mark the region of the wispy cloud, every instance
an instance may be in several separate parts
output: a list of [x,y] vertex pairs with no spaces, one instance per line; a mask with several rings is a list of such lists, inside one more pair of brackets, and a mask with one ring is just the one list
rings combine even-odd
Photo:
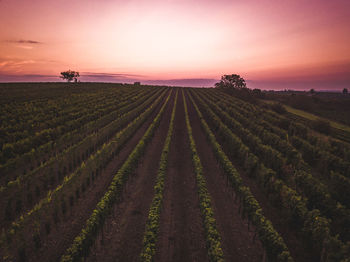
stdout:
[[104,77],[115,78],[130,78],[141,77],[145,77],[142,75],[135,74],[117,73],[105,73],[87,72],[81,72],[82,77],[83,76],[92,77],[101,77],[106,78]]
[[8,44],[13,45],[18,48],[30,50],[34,48],[36,46],[43,44],[43,42],[41,42],[33,40],[26,40],[22,39],[18,40],[13,40],[8,39],[1,42]]
[[4,61],[0,62],[0,66],[19,66],[27,64],[32,64],[36,62],[37,61],[31,60],[21,60],[17,61],[11,60],[6,60],[8,61]]
[[185,79],[176,79],[156,80],[148,80],[141,82],[143,83],[151,85],[167,85],[174,86],[193,87],[213,87],[215,83],[219,81],[218,79],[200,78],[187,78]]
[[25,67],[32,64],[35,64],[36,62],[35,60],[31,60],[15,59],[2,59],[0,56],[0,73],[3,72],[1,73],[7,72],[20,73],[23,69]]
[[41,44],[43,43],[38,41],[32,40],[25,40],[22,39],[18,40],[6,40],[5,42],[9,43],[24,44]]
[[18,45],[16,45],[16,46],[16,47],[29,50],[33,49],[33,46]]
[[0,70],[0,82],[57,82],[59,81],[59,77],[56,75],[35,74],[13,74],[2,73]]

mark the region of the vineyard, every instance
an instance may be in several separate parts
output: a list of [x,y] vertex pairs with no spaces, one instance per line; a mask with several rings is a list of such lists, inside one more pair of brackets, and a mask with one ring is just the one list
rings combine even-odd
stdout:
[[310,129],[305,121],[275,112],[266,107],[246,102],[216,89],[151,86],[121,84],[73,83],[0,84],[0,261],[7,261],[196,261],[299,261],[303,262],[318,261],[350,261],[350,145],[346,142]]

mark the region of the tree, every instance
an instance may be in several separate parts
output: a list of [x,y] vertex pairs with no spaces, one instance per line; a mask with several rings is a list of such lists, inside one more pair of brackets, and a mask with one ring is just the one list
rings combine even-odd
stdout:
[[348,94],[348,89],[346,88],[344,88],[342,92],[344,95]]
[[310,92],[311,94],[315,94],[315,90],[314,89],[310,89]]
[[69,82],[73,81],[74,78],[74,82],[77,82],[78,81],[78,77],[80,77],[80,76],[79,72],[70,70],[62,72],[61,73],[60,79],[61,78],[65,80],[67,80],[67,82]]
[[221,81],[220,82],[215,84],[216,89],[217,88],[228,89],[236,89],[241,90],[247,87],[244,79],[239,75],[235,74],[231,74],[233,75],[225,75],[221,77]]

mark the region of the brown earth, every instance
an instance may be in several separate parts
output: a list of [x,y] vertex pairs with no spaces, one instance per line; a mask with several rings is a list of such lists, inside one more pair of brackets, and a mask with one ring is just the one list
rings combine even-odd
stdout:
[[66,216],[63,219],[57,226],[52,228],[51,232],[48,237],[44,241],[42,247],[37,251],[30,249],[26,250],[26,256],[29,261],[57,261],[65,253],[66,249],[70,246],[74,239],[80,232],[98,202],[104,194],[108,187],[111,181],[113,176],[121,166],[143,135],[155,117],[164,101],[167,93],[150,116],[136,132],[119,153],[107,166],[99,176],[95,178],[95,183],[86,190],[86,191],[75,204],[73,208],[67,212]]
[[[319,261],[319,257],[306,247],[302,242],[296,232],[295,229],[291,228],[281,215],[281,210],[271,204],[271,202],[264,191],[255,179],[249,176],[245,171],[239,164],[239,161],[228,154],[227,155],[232,162],[235,168],[237,169],[241,176],[245,186],[249,187],[252,193],[260,205],[264,213],[265,217],[269,219],[272,223],[274,227],[284,240],[293,258],[297,262],[302,262]],[[225,145],[225,141],[216,135],[217,141],[222,145],[225,152],[229,151]],[[197,105],[199,103],[196,99]]]
[[213,152],[204,132],[201,127],[200,119],[191,101],[187,95],[188,110],[194,137],[198,153],[200,157],[207,185],[208,191],[211,197],[214,213],[218,228],[219,233],[222,239],[222,246],[224,253],[225,261],[262,261],[263,250],[260,241],[253,241],[254,235],[254,228],[250,224],[250,230],[248,230],[248,221],[242,219],[239,213],[239,204],[235,201],[233,191],[226,183],[226,176],[217,162]]
[[[168,168],[165,181],[162,211],[160,218],[160,226],[156,248],[155,261],[209,261],[207,253],[204,227],[200,210],[195,176],[192,163],[184,111],[183,100],[180,89],[168,162]],[[150,205],[154,195],[154,186],[161,154],[168,129],[175,96],[174,88],[173,93],[164,112],[159,126],[156,130],[153,139],[147,147],[144,156],[140,161],[138,167],[127,183],[121,202],[116,204],[112,213],[105,223],[104,227],[91,251],[87,261],[139,261],[143,238]],[[215,217],[226,261],[262,261],[263,251],[260,241],[256,238],[253,242],[254,229],[251,224],[249,229],[247,220],[241,218],[239,211],[239,205],[236,201],[232,190],[226,183],[225,175],[219,166],[204,133],[198,116],[191,102],[187,97],[188,110],[196,146],[202,163],[209,193],[211,197]],[[58,261],[80,232],[96,205],[107,189],[113,176],[125,161],[148,127],[158,112],[163,103],[159,103],[155,110],[142,126],[137,131],[116,157],[111,161],[95,181],[85,192],[68,212],[57,226],[52,226],[51,233],[46,237],[42,237],[42,247],[37,251],[33,250],[27,250],[26,255],[29,261]],[[284,239],[295,261],[313,261],[314,256],[308,252],[298,239],[296,233],[281,221],[279,210],[271,205],[264,192],[253,179],[246,174],[243,169],[238,167],[236,159],[231,160],[241,175],[245,184],[249,187],[263,209],[264,213]],[[31,235],[24,238],[31,239]]]
[[319,262],[319,256],[315,254],[302,243],[301,236],[296,234],[295,228],[291,228],[285,220],[281,215],[281,210],[271,204],[271,200],[267,196],[266,194],[254,178],[250,177],[245,173],[243,169],[238,166],[238,162],[231,158],[231,160],[241,175],[242,178],[245,185],[250,188],[251,192],[259,203],[264,213],[264,216],[269,219],[272,223],[275,229],[281,236],[285,242],[293,258],[297,262],[312,262],[310,261]]
[[199,201],[196,186],[195,176],[193,169],[189,144],[185,120],[185,115],[182,96],[180,91],[178,101],[174,123],[174,131],[171,143],[168,162],[168,168],[165,183],[163,205],[160,220],[160,226],[157,245],[156,248],[155,261],[208,261],[203,223],[199,207]]
[[[46,197],[49,190],[53,190],[63,182],[63,175],[60,179],[58,176],[58,173],[63,166],[56,166],[51,170],[55,173],[54,180],[48,183],[46,187],[43,186],[43,181],[39,182],[35,182],[40,189],[40,193],[38,196],[34,191],[34,187],[30,181],[23,182],[22,187],[26,189],[13,194],[13,192],[0,198],[0,230],[8,227],[22,215],[26,213],[32,209],[35,205],[39,203],[41,199]],[[14,194],[16,197],[16,199],[22,200],[21,203],[22,204],[20,212],[14,212],[15,207]],[[10,199],[12,204],[11,210],[13,210],[11,215],[11,219],[8,219],[5,211]],[[95,154],[102,146],[102,144],[98,144],[88,155],[85,160],[93,154]],[[79,158],[79,161],[76,162],[76,166],[72,168],[72,171],[68,173],[73,173],[81,164],[83,160]],[[40,177],[42,181],[44,176],[45,178],[46,173],[42,171],[34,175]],[[119,129],[105,141],[105,143],[109,142],[121,129]],[[30,192],[33,194],[30,194],[32,200],[28,202],[28,192]],[[95,130],[90,130],[91,132],[87,133],[86,136],[90,135]],[[58,150],[57,149],[53,155],[58,156]],[[77,144],[83,140],[79,140],[73,144]],[[23,167],[29,170],[28,165]],[[108,123],[100,127],[101,128],[105,127]],[[47,156],[49,161],[50,155]],[[51,156],[54,153],[50,152]],[[34,181],[38,180],[37,177]],[[17,173],[21,173],[19,170]]]
[[122,201],[114,207],[113,215],[110,216],[105,223],[105,228],[103,234],[101,234],[90,254],[88,261],[138,261],[141,252],[144,232],[149,210],[154,194],[154,187],[162,151],[169,126],[175,93],[173,92],[172,96],[164,112],[159,125],[155,132],[151,142],[147,147],[143,157],[140,162],[131,180],[129,180],[126,191],[124,192]]

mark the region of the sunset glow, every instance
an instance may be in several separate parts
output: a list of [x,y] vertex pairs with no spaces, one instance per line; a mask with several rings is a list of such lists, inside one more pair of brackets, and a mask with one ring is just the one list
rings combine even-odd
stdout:
[[350,2],[346,0],[325,1],[327,0],[266,1],[250,0],[246,1],[172,0],[129,0],[124,1],[100,0],[55,1],[39,0],[0,0],[0,82],[15,81],[59,81],[58,73],[69,68],[81,72],[82,81],[133,81],[137,79],[143,81],[177,79],[219,79],[222,74],[239,73],[254,85],[260,86],[279,83],[298,83],[297,89],[311,84],[313,88],[338,89],[350,85]]

